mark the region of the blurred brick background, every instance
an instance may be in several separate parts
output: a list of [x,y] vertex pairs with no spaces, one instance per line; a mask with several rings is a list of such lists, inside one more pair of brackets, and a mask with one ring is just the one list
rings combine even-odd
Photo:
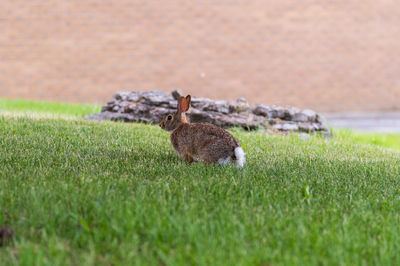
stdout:
[[162,0],[112,0],[104,1],[82,0],[0,0],[0,97],[17,97],[78,102],[106,102],[114,92],[122,90],[140,90],[159,89],[167,91],[177,88],[194,95],[223,99],[233,99],[243,96],[252,102],[291,105],[323,111],[345,111],[400,110],[400,4],[394,0],[302,0],[200,0],[196,1]]

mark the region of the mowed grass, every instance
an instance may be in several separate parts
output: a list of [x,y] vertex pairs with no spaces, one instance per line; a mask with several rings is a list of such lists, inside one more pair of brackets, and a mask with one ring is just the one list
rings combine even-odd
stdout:
[[[97,104],[83,104],[60,102],[42,101],[32,100],[0,98],[0,112],[9,116],[22,116],[35,117],[37,116],[55,118],[81,118],[88,115],[100,112],[101,106]],[[387,148],[398,149],[400,150],[400,134],[374,133],[370,133],[340,129],[333,129],[334,137],[338,139],[355,143],[370,145],[375,145]]]
[[187,165],[176,155],[169,141],[169,134],[152,125],[81,121],[80,114],[71,119],[16,116],[10,111],[0,117],[0,224],[12,227],[16,234],[13,243],[0,248],[0,264],[39,265],[308,265],[398,265],[400,261],[400,154],[398,150],[356,143],[349,132],[340,132],[327,141],[319,136],[303,141],[296,136],[268,136],[261,132],[230,131],[240,140],[249,161],[243,169],[210,165],[199,163]]
[[400,134],[390,133],[378,133],[366,132],[346,130],[340,129],[342,130],[334,129],[335,136],[348,141],[350,140],[355,143],[373,145],[400,150]]
[[20,114],[45,114],[53,116],[63,116],[82,117],[85,115],[92,114],[100,112],[101,106],[94,104],[86,104],[68,103],[62,102],[40,101],[33,100],[13,99],[0,98],[0,113],[10,112]]

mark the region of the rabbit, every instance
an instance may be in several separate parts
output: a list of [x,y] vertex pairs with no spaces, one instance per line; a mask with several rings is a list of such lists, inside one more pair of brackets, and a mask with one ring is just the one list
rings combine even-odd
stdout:
[[191,96],[189,95],[185,97],[181,96],[178,100],[177,110],[175,113],[166,115],[159,124],[162,129],[171,132],[170,139],[174,148],[180,156],[182,156],[186,162],[191,163],[195,161],[201,160],[207,163],[218,163],[224,165],[230,163],[235,163],[239,167],[243,167],[246,161],[245,154],[237,139],[225,130],[215,125],[208,123],[190,123],[185,114],[189,109],[191,100]]

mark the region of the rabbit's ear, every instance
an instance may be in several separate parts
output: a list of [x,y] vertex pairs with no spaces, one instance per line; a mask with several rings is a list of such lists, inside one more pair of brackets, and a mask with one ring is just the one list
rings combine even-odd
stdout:
[[185,99],[185,110],[184,112],[188,111],[190,107],[191,100],[191,96],[189,95],[187,95]]
[[185,97],[181,96],[178,100],[178,112],[185,112],[186,102],[186,101]]

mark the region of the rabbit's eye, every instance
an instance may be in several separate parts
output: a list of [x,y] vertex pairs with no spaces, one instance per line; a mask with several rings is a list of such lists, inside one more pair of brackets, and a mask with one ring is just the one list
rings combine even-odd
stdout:
[[173,119],[172,118],[172,116],[170,115],[166,118],[169,120]]

